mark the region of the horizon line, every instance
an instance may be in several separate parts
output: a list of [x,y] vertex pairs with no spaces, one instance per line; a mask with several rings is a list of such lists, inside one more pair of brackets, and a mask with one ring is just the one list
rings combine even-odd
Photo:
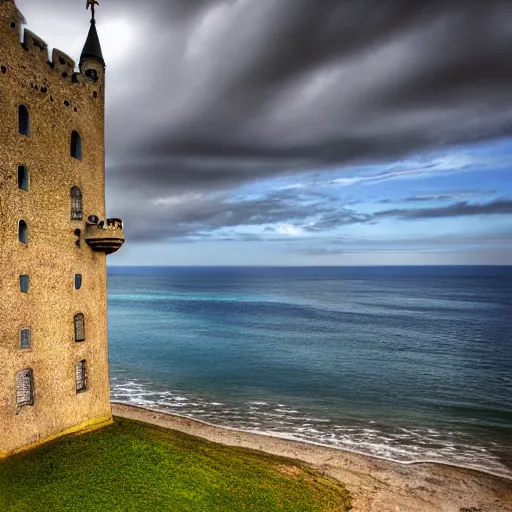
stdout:
[[225,264],[215,265],[107,265],[107,268],[381,268],[404,267],[416,268],[437,267],[512,267],[512,264],[446,264],[424,265],[405,264],[397,265],[277,265],[241,265],[237,264],[229,265]]

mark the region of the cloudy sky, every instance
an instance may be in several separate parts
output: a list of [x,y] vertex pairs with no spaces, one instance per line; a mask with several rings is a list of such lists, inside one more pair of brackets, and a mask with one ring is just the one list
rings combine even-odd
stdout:
[[[414,0],[125,0],[101,0],[97,11],[98,29],[107,65],[107,194],[110,214],[125,219],[128,244],[109,260],[113,265],[312,265],[439,264],[512,264],[512,3],[508,0]],[[84,0],[16,0],[32,31],[78,60],[87,33],[89,20]]]

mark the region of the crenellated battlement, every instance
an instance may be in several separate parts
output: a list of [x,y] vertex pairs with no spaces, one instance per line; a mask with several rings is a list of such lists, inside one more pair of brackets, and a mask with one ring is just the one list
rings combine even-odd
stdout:
[[57,49],[53,49],[52,55],[52,59],[51,64],[54,70],[63,77],[65,78],[69,76],[72,76],[75,71],[75,61],[62,51]]
[[[76,84],[87,84],[92,86],[95,98],[103,94],[102,78],[105,68],[97,35],[94,20],[91,27],[84,51],[80,59],[79,69],[75,60],[61,50],[54,48],[49,59],[48,43],[28,28],[23,26],[27,22],[13,0],[0,0],[0,31],[7,29],[23,49],[27,57],[34,60],[32,65],[35,74],[39,74],[45,70],[41,68],[41,62],[66,82]],[[86,51],[92,42],[94,48],[98,53],[91,57]],[[83,61],[89,60],[88,66],[83,66]],[[9,65],[1,62],[2,66]]]
[[26,27],[24,30],[23,42],[21,43],[24,49],[29,52],[46,62],[48,61],[48,47],[47,43]]

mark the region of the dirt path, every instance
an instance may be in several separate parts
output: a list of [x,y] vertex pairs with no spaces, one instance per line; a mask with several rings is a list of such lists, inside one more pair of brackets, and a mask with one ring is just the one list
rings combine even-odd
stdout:
[[183,417],[155,412],[137,407],[113,404],[112,408],[115,416],[129,418],[176,430],[226,445],[255,449],[276,455],[299,459],[345,483],[353,496],[353,512],[428,512],[433,511],[460,512],[466,509],[476,512],[512,512],[512,481],[472,470],[431,463],[411,464],[401,464],[336,449],[220,427]]

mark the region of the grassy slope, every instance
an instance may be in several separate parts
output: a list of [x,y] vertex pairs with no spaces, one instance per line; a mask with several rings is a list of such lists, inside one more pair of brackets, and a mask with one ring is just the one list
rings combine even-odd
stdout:
[[348,494],[340,483],[323,476],[297,462],[243,449],[226,447],[184,434],[134,421],[117,419],[115,424],[98,431],[83,435],[64,438],[26,453],[14,456],[0,463],[0,511],[70,512],[109,511],[135,512],[168,511],[223,511],[298,511],[305,512],[350,510]]

